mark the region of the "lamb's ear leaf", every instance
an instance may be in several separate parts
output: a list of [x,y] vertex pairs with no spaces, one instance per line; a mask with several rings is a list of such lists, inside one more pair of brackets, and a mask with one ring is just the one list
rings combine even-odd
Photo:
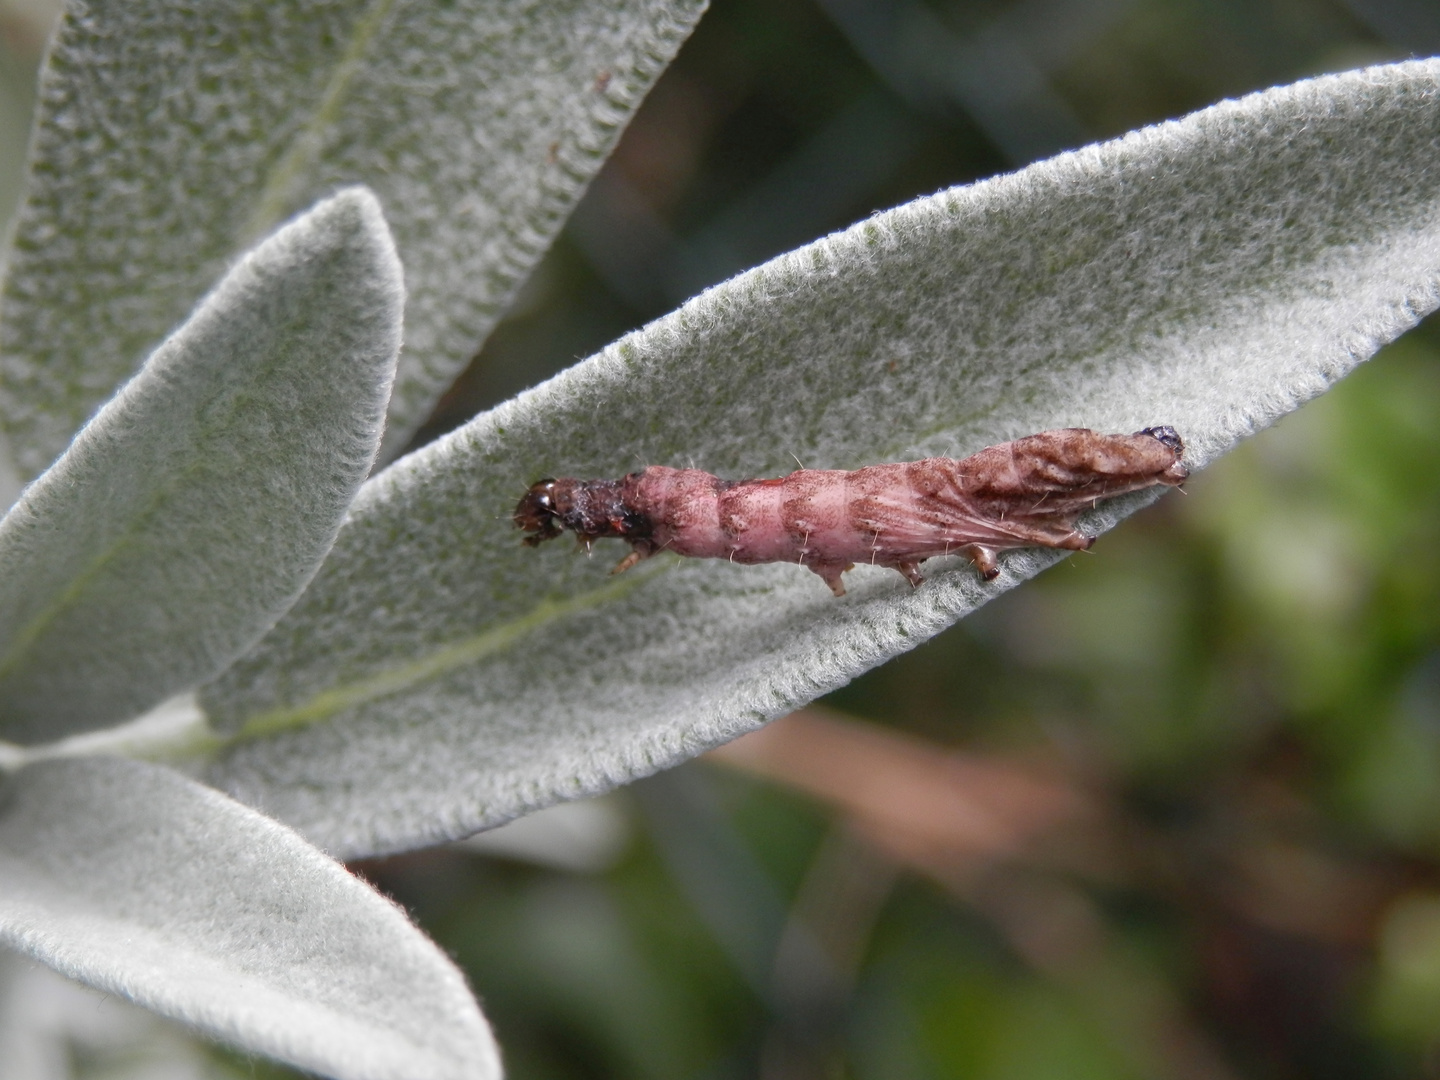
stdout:
[[501,1073],[491,1033],[459,971],[392,903],[285,827],[162,765],[94,757],[45,761],[23,768],[0,785],[0,941],[79,981],[120,995],[233,1045],[342,1080],[491,1080]]
[[0,419],[23,475],[35,476],[59,453],[82,422],[180,321],[236,255],[284,219],[341,185],[363,183],[379,194],[394,231],[408,277],[407,348],[397,382],[387,443],[399,447],[426,416],[439,393],[466,363],[555,234],[651,85],[704,9],[704,0],[581,0],[553,5],[520,0],[461,0],[446,4],[390,0],[233,0],[209,4],[73,4],[66,13],[45,69],[27,200],[19,219],[0,311]]
[[[365,486],[326,566],[299,605],[203,697],[208,710],[237,740],[211,773],[216,782],[342,852],[385,850],[470,830],[560,799],[596,792],[684,759],[809,700],[919,642],[1056,559],[1054,552],[1012,552],[992,585],[957,558],[930,560],[915,590],[892,571],[859,566],[839,601],[805,568],[657,558],[613,579],[605,573],[620,551],[600,542],[595,559],[576,558],[564,543],[522,549],[508,517],[527,484],[545,476],[610,477],[644,464],[695,465],[733,478],[826,468],[972,452],[987,444],[1065,425],[1120,432],[1173,424],[1195,468],[1318,393],[1436,305],[1440,259],[1440,61],[1375,68],[1268,91],[982,183],[916,201],[741,275],[383,473]],[[1140,496],[1101,508],[1088,525],[1101,530],[1146,500]]]
[[343,191],[274,235],[231,271],[188,322],[157,350],[139,374],[87,425],[59,461],[30,487],[0,525],[0,738],[35,743],[123,721],[219,672],[263,633],[299,595],[329,549],[344,513],[376,455],[400,343],[403,291],[399,262],[376,199],[359,188]]

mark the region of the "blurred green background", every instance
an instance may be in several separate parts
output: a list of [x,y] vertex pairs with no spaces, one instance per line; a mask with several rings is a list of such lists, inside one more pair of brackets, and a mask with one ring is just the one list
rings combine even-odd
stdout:
[[[515,1080],[922,1078],[1440,1078],[1440,325],[1425,325],[1388,349],[1331,393],[1255,439],[1101,541],[927,644],[714,760],[697,761],[600,801],[540,815],[488,839],[357,865],[458,959],[483,999]],[[1364,64],[1440,52],[1440,2],[1421,0],[718,0],[645,104],[558,243],[419,439],[437,435],[745,267],[891,205],[1257,89]],[[45,7],[0,3],[0,199],[13,190]],[[140,1066],[76,1039],[72,1075],[117,1077]],[[216,1051],[207,1067],[229,1076],[283,1077],[287,1071]]]

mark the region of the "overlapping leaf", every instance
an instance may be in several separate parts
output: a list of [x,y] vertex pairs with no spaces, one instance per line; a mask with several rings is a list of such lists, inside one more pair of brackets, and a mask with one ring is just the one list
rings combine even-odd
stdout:
[[[957,559],[927,563],[928,583],[913,591],[894,572],[859,568],[839,602],[805,569],[657,559],[615,580],[605,577],[612,549],[585,560],[562,548],[522,550],[507,517],[527,483],[543,475],[612,476],[646,463],[692,464],[733,476],[788,472],[796,455],[809,467],[855,467],[875,461],[971,452],[985,444],[1062,424],[1125,432],[1160,423],[1177,426],[1197,467],[1328,386],[1436,304],[1440,242],[1440,63],[1425,61],[1350,73],[1277,89],[894,210],[744,274],[383,473],[366,486],[323,571],[291,614],[202,698],[214,718],[237,741],[211,772],[215,782],[293,823],[332,851],[386,851],[466,832],[559,799],[603,790],[729,739],[915,644],[1054,560],[1049,552],[1012,553],[992,586]],[[1099,512],[1091,528],[1104,528],[1143,498]]]
[[459,971],[398,909],[286,828],[166,768],[114,758],[83,758],[36,763],[7,779],[0,791],[0,940],[82,982],[125,997],[225,1041],[342,1080],[490,1080],[501,1075],[495,1045]]
[[334,197],[260,246],[231,273],[0,523],[0,738],[33,743],[122,721],[220,671],[275,621],[303,589],[333,541],[342,516],[375,458],[400,344],[403,285],[394,247],[373,195],[356,188]]
[[522,0],[469,0],[445,6],[416,0],[238,0],[193,4],[105,1],[71,6],[45,73],[30,193],[18,225],[0,315],[0,420],[27,477],[44,469],[85,419],[184,316],[235,255],[285,218],[343,184],[363,182],[378,193],[395,234],[408,277],[407,348],[392,407],[390,439],[400,445],[456,372],[469,360],[525,273],[543,252],[641,98],[699,17],[704,0],[574,0],[539,5]]

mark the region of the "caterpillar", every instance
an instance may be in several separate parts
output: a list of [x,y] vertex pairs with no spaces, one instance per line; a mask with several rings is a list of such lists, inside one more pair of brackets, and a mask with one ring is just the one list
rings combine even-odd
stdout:
[[570,529],[587,548],[595,539],[626,539],[632,550],[611,572],[619,573],[663,549],[688,557],[724,558],[737,563],[794,562],[818,574],[838,598],[846,593],[841,575],[861,561],[896,569],[915,587],[923,582],[918,564],[933,557],[959,553],[969,558],[984,580],[998,576],[997,552],[1031,546],[1078,550],[1090,548],[1094,538],[1075,528],[1079,515],[1103,499],[1158,485],[1178,486],[1187,479],[1182,440],[1173,428],[1161,425],[1129,435],[1106,435],[1082,428],[1051,430],[993,446],[960,460],[942,457],[865,467],[854,471],[801,469],[781,478],[727,481],[701,470],[651,466],[617,480],[543,479],[530,486],[512,516],[532,548]]

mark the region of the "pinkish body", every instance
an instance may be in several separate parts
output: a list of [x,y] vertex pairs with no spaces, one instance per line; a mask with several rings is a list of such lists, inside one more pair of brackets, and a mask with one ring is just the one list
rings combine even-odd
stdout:
[[1171,428],[1154,428],[1132,435],[1101,435],[1083,428],[1049,431],[985,449],[965,459],[937,458],[867,467],[852,471],[802,469],[783,478],[730,482],[699,470],[652,466],[615,481],[546,480],[533,485],[516,510],[515,523],[533,533],[526,541],[534,545],[568,527],[585,541],[606,537],[626,538],[633,548],[617,571],[663,549],[685,556],[723,558],[739,563],[795,562],[819,574],[837,595],[845,593],[840,574],[861,561],[894,568],[916,586],[922,581],[918,565],[924,559],[955,553],[967,555],[987,579],[997,575],[996,552],[1022,546],[1088,549],[1093,539],[1075,529],[1076,517],[1101,499],[1157,485],[1179,485],[1187,477],[1181,441]]

